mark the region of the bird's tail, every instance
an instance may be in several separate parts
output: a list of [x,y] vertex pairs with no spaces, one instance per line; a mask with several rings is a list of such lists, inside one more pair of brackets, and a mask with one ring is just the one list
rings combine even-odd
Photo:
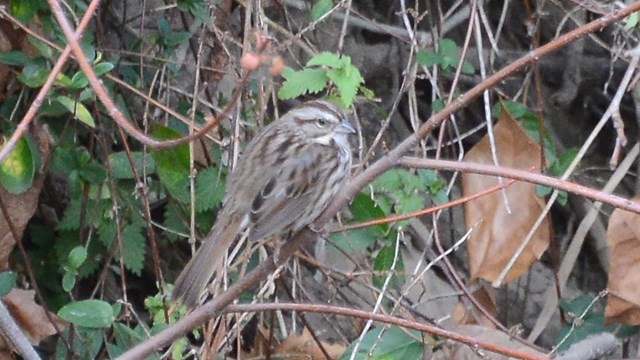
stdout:
[[224,219],[218,219],[212,230],[205,238],[202,245],[197,251],[195,255],[187,264],[175,282],[173,290],[173,297],[174,301],[180,301],[189,308],[193,308],[197,305],[201,295],[215,271],[219,270],[223,260],[225,253],[239,233],[240,229],[240,221],[231,219],[231,221],[219,221]]

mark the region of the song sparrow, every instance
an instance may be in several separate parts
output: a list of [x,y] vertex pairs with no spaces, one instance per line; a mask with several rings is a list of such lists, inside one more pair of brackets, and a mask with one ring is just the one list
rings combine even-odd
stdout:
[[217,221],[199,249],[176,280],[172,297],[190,307],[195,306],[212,275],[221,265],[225,253],[235,238],[247,229],[250,242],[274,235],[285,237],[313,223],[343,186],[349,175],[351,164],[351,152],[347,136],[355,131],[338,107],[328,102],[318,100],[308,102],[290,111],[263,129],[250,143],[234,168],[227,182],[227,190]]

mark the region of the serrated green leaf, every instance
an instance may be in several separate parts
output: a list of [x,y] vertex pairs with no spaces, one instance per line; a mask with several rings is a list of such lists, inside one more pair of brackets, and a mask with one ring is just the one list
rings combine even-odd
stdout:
[[364,80],[357,69],[354,67],[349,67],[345,70],[337,69],[327,71],[326,75],[336,86],[338,90],[339,96],[344,106],[347,107],[351,106],[356,95],[360,85]]
[[1,298],[8,294],[15,287],[17,279],[17,273],[10,271],[5,271],[0,274],[0,298]]
[[333,53],[329,52],[322,52],[312,57],[307,63],[306,66],[326,66],[332,68],[336,68],[340,67],[341,63],[341,57]]
[[410,172],[406,170],[400,169],[400,173],[404,187],[405,192],[410,193],[416,190],[423,191],[423,192],[427,190],[427,184],[417,175]]
[[381,175],[374,181],[373,185],[376,190],[380,190],[393,191],[399,190],[403,188],[403,185],[399,170],[397,169],[390,169]]
[[75,286],[77,276],[75,272],[70,271],[66,271],[63,276],[62,283],[62,287],[65,292],[71,292]]
[[309,93],[317,93],[321,91],[326,87],[328,79],[325,70],[321,69],[306,69],[299,71],[295,71],[287,67],[283,73],[285,80],[278,93],[278,98],[282,100],[292,99],[299,96]]
[[424,50],[416,53],[416,59],[418,63],[419,64],[425,66],[431,66],[442,63],[442,57],[434,52],[429,50]]
[[110,326],[115,319],[111,307],[108,303],[101,300],[82,300],[84,301],[72,302],[62,307],[58,312],[58,316],[59,316],[66,321],[78,326],[90,328],[102,328]]
[[101,224],[97,229],[98,239],[105,247],[110,247],[117,234],[116,223],[115,221],[108,221]]
[[195,179],[196,187],[196,211],[200,212],[212,209],[220,205],[221,202],[224,195],[225,187],[225,179],[220,175],[220,170],[212,167],[208,167],[198,172]]
[[[396,202],[395,207],[398,214],[406,214],[420,210],[424,208],[425,204],[425,199],[420,194],[413,192],[408,193],[404,193],[400,196],[398,196]],[[409,220],[403,220],[398,223],[398,226],[405,226]]]
[[57,224],[56,229],[61,231],[70,230],[76,230],[79,228],[79,224],[81,211],[81,198],[72,198],[64,212],[62,220]]
[[436,192],[431,194],[433,203],[436,205],[441,205],[446,203],[450,201],[449,200],[447,193],[443,190],[439,190]]
[[95,127],[95,123],[91,114],[85,106],[81,103],[70,98],[66,96],[59,96],[55,99],[66,108],[74,117],[92,128]]
[[[0,184],[9,192],[16,195],[23,193],[31,187],[35,175],[34,156],[26,138],[21,138],[16,144],[5,160],[0,165]],[[4,143],[8,140],[4,137]]]
[[311,21],[317,21],[329,11],[333,7],[333,3],[332,0],[317,0],[311,10],[311,14],[310,15]]
[[5,52],[0,52],[0,63],[11,66],[24,66],[29,60],[26,54],[20,51],[9,51]]
[[[108,159],[112,174],[115,179],[134,179],[134,174],[132,169],[126,152],[120,151],[109,155]],[[152,174],[155,172],[155,162],[152,156],[139,151],[137,152],[132,152],[131,154],[134,164],[139,176]]]
[[101,184],[105,182],[107,178],[106,171],[100,164],[97,164],[92,161],[91,163],[83,164],[79,170],[79,174],[82,179],[92,184]]
[[360,87],[359,85],[359,90],[362,94],[367,100],[371,100],[375,97],[375,93],[370,89],[366,87],[361,85]]
[[438,53],[444,55],[444,56],[457,57],[458,53],[457,52],[457,45],[453,40],[446,38],[444,38],[439,41],[439,49]]
[[164,221],[163,225],[167,228],[165,235],[170,242],[174,242],[182,238],[177,234],[188,234],[189,230],[186,224],[188,223],[188,218],[184,213],[183,209],[175,202],[172,201],[166,206],[164,214]]
[[125,267],[134,274],[140,276],[144,265],[144,259],[146,246],[145,245],[145,238],[142,236],[140,227],[135,225],[127,225],[124,229],[122,234],[123,242],[123,258]]
[[82,246],[76,246],[69,254],[68,259],[68,263],[71,268],[71,269],[75,270],[83,264],[87,257],[87,250]]

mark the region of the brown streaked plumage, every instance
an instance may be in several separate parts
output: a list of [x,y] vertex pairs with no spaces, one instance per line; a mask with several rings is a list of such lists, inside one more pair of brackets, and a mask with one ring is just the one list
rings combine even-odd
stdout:
[[298,231],[310,224],[318,217],[344,185],[349,175],[351,164],[351,152],[348,141],[348,135],[355,132],[340,109],[329,102],[317,100],[308,102],[290,111],[263,129],[250,143],[234,168],[227,182],[227,191],[217,221],[199,249],[176,280],[172,297],[190,307],[195,306],[211,277],[221,265],[225,253],[233,241],[247,229],[250,242],[274,235],[285,236],[290,233]]

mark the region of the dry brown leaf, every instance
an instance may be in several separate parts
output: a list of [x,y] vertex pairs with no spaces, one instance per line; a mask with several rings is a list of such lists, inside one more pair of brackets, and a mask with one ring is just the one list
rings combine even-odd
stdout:
[[[465,204],[465,224],[468,229],[476,225],[468,242],[468,253],[471,279],[480,278],[493,282],[514,254],[526,236],[545,204],[544,200],[535,195],[535,185],[523,182],[516,182],[505,189],[512,213],[507,213],[502,192],[496,192]],[[518,124],[504,111],[494,129],[498,161],[501,166],[528,171],[533,167],[539,172],[541,151],[539,145],[529,138]],[[545,219],[528,245],[504,279],[505,283],[514,280],[524,273],[547,249],[550,236],[548,219]],[[462,177],[463,195],[468,196],[497,185],[498,178],[491,176],[463,173]],[[483,164],[493,165],[488,136],[487,135],[466,154],[464,161]]]
[[[325,360],[326,358],[317,342],[313,338],[306,328],[301,335],[290,335],[274,349],[273,355],[290,360]],[[326,342],[322,342],[322,346],[332,359],[336,359],[346,350],[345,346],[338,344],[330,344]]]
[[[609,292],[605,313],[605,321],[633,325],[640,325],[640,215],[635,214],[624,210],[616,209],[612,214],[609,220],[607,235],[607,241],[611,250],[609,274],[607,288]],[[632,200],[640,203],[640,195]]]
[[[2,299],[15,322],[18,324],[29,341],[34,345],[39,344],[41,340],[56,333],[56,330],[47,317],[44,309],[34,301],[34,290],[29,290],[14,289]],[[61,329],[65,327],[65,322],[59,318],[54,314],[50,313],[51,318],[55,321],[57,326]]]
[[[25,192],[19,195],[13,195],[0,186],[0,197],[6,206],[9,217],[16,232],[18,237],[22,238],[23,233],[28,221],[30,220],[36,210],[40,193],[44,183],[45,175],[39,168],[34,178],[32,186]],[[5,219],[6,215],[0,209],[0,270],[8,268],[8,257],[15,244],[15,240]],[[51,152],[51,145],[49,135],[45,128],[39,126],[35,126],[32,136],[37,144],[43,166],[47,163]]]
[[[526,346],[514,339],[509,335],[495,329],[491,329],[476,325],[460,325],[453,329],[454,332],[482,341],[491,343],[512,350],[521,351],[531,355],[545,356],[545,354]],[[449,342],[433,355],[432,360],[448,360],[452,359],[461,360],[472,360],[476,359],[491,360],[500,360],[511,359],[510,357],[484,350],[478,350],[464,344]]]
[[[495,328],[495,325],[480,311],[472,304],[473,311],[466,306],[464,302],[460,300],[454,309],[452,316],[452,322],[456,325],[468,324],[473,325],[478,324],[486,328]],[[480,288],[471,294],[480,305],[482,305],[495,319],[497,312],[494,301],[488,291],[484,288]]]

